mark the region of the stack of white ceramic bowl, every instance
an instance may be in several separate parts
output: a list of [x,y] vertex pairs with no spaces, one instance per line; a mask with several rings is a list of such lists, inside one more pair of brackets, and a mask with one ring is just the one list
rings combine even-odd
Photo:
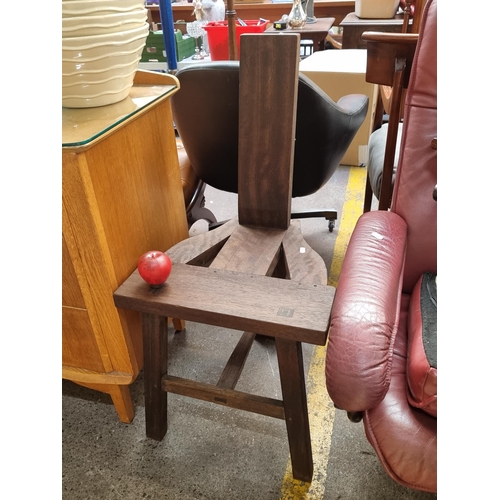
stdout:
[[62,0],[62,106],[70,108],[84,108],[101,106],[115,103],[124,99],[129,95],[149,30],[144,0]]

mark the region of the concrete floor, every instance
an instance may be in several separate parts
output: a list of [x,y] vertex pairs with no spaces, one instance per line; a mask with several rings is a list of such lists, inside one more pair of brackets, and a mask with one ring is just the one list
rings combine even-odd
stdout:
[[[120,423],[108,395],[87,389],[67,381],[62,382],[62,498],[69,500],[205,499],[210,500],[270,500],[299,498],[334,500],[412,499],[429,500],[437,496],[407,489],[394,482],[385,472],[365,437],[363,425],[351,423],[344,412],[334,409],[324,387],[324,349],[303,344],[305,370],[308,375],[307,383],[315,475],[310,486],[291,480],[285,422],[276,419],[169,394],[169,430],[161,443],[151,440],[145,436],[143,379],[141,373],[130,388],[137,415],[131,424]],[[187,322],[185,331],[180,333],[169,330],[169,373],[215,383],[239,336],[238,332]],[[274,343],[267,339],[260,339],[254,343],[237,389],[280,399],[281,393]],[[337,208],[340,220],[350,168],[341,166],[329,183],[315,195],[301,200],[293,200],[292,208]],[[302,220],[302,231],[306,240],[323,258],[330,270],[339,223],[331,234],[324,219]],[[206,203],[220,221],[236,215],[236,196],[207,188]],[[191,229],[191,235],[206,231],[206,223],[200,220]]]

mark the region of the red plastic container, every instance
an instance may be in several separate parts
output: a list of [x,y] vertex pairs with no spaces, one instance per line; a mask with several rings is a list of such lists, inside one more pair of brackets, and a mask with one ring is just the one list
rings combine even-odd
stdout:
[[[217,60],[229,60],[228,35],[228,21],[216,21],[207,23],[204,27],[207,33],[210,55],[212,61]],[[260,33],[264,32],[269,22],[268,20],[243,20],[247,26],[240,26],[237,20],[235,23],[236,25],[236,38],[238,58],[239,60],[240,48],[240,35],[244,33]]]

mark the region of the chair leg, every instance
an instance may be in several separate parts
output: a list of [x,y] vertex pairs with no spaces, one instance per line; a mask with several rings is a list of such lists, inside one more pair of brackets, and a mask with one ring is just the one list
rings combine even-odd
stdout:
[[177,318],[167,318],[167,325],[169,325],[171,321],[172,322],[175,329],[175,333],[179,333],[185,330],[185,320]]
[[214,215],[209,209],[205,208],[205,198],[204,193],[206,185],[203,181],[200,180],[196,188],[195,192],[191,201],[186,209],[188,224],[189,228],[198,220],[206,220],[210,224],[217,223],[217,219]]
[[386,144],[383,167],[382,178],[379,197],[379,210],[389,210],[392,196],[392,183],[395,155],[395,148],[400,120],[400,115],[402,102],[403,86],[403,79],[407,62],[406,59],[401,57],[396,59],[391,98],[391,110],[389,116]]
[[371,207],[373,195],[373,191],[371,185],[368,172],[367,171],[366,182],[365,190],[364,205],[363,212],[365,213],[371,211]]
[[319,210],[315,210],[298,212],[291,212],[291,219],[297,219],[323,217],[329,222],[328,225],[329,231],[332,232],[335,226],[335,222],[338,215],[336,210],[330,209],[323,209]]
[[188,214],[188,224],[190,228],[197,220],[205,220],[210,224],[217,223],[216,218],[212,212],[206,208],[201,206],[195,206]]
[[303,364],[302,347],[300,342],[291,341],[276,337],[275,339],[279,366],[283,401],[290,452],[293,478],[310,483],[313,475],[313,463],[307,404],[306,388]]
[[208,230],[210,231],[216,229],[229,221],[229,218],[228,220],[220,221],[216,221],[212,223],[209,223]]
[[168,351],[167,324],[166,318],[159,316],[146,313],[142,313],[142,319],[144,354],[144,385],[145,399],[146,433],[147,437],[160,441],[162,440],[167,430],[167,394],[162,387],[162,377],[167,374],[168,361],[167,358]]

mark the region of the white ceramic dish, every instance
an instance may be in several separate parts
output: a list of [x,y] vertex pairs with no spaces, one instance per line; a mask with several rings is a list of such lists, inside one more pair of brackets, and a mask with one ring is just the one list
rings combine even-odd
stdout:
[[144,8],[144,0],[62,0],[62,18],[89,15],[97,15],[103,13],[124,12]]
[[133,11],[88,16],[68,17],[62,19],[62,38],[98,35],[99,34],[125,31],[143,26],[147,19],[147,9],[131,10]]

